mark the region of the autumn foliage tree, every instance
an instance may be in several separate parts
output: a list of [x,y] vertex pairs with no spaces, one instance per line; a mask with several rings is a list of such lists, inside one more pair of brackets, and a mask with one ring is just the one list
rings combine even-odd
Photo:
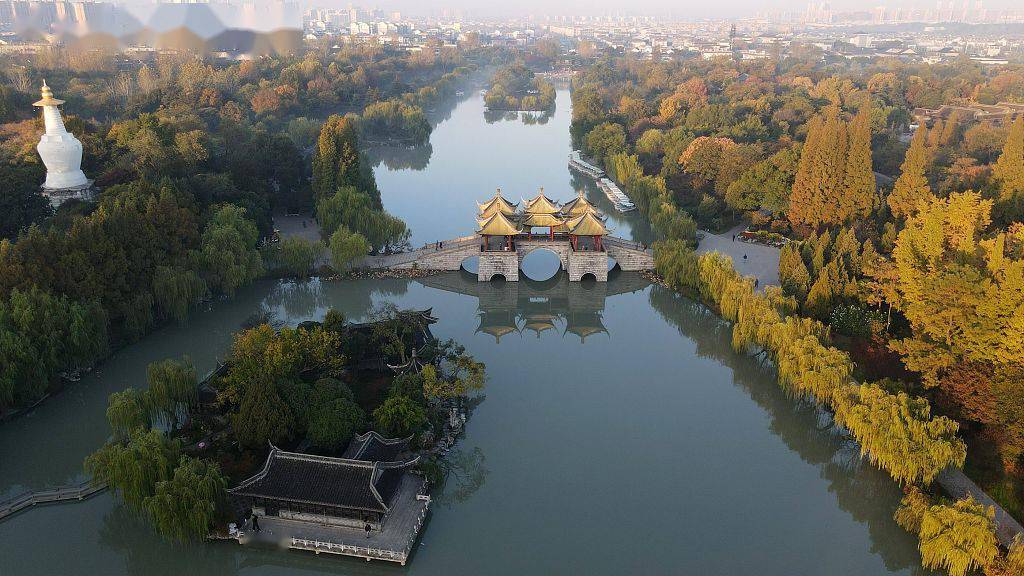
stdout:
[[870,112],[865,108],[849,127],[841,116],[838,106],[830,106],[820,115],[811,120],[789,201],[787,216],[793,224],[816,228],[828,225],[840,225],[870,213],[875,199],[874,178],[871,165]]
[[922,203],[933,197],[931,189],[926,175],[926,170],[930,161],[930,154],[927,144],[927,130],[922,126],[916,132],[907,151],[904,161],[901,167],[901,172],[887,200],[891,212],[897,219],[906,219],[915,213]]

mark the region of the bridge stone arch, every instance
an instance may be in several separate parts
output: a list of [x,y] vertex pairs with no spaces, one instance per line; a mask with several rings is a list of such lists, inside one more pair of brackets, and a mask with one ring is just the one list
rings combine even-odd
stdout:
[[526,257],[531,253],[537,250],[547,250],[557,255],[559,259],[562,269],[567,270],[569,266],[569,253],[571,249],[567,241],[558,241],[554,242],[546,240],[518,240],[516,246],[518,257],[518,264],[520,269]]

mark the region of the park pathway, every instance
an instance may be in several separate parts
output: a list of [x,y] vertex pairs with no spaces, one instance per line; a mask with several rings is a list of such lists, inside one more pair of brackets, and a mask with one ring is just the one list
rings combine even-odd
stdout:
[[697,249],[697,253],[717,252],[732,257],[734,267],[741,275],[754,277],[758,279],[760,288],[779,285],[779,260],[780,250],[774,247],[744,242],[733,238],[745,229],[746,224],[741,224],[722,234],[714,234],[705,231]]

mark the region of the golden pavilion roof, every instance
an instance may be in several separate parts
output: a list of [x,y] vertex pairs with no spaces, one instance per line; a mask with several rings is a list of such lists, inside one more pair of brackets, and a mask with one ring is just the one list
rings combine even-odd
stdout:
[[511,203],[502,196],[499,188],[496,192],[494,197],[484,203],[478,203],[481,217],[486,218],[491,216],[497,212],[501,212],[506,215],[511,215],[515,213],[517,209],[517,205]]
[[587,212],[571,220],[566,223],[570,234],[577,236],[600,236],[607,235],[608,231],[604,224],[593,213]]
[[480,227],[477,234],[492,236],[510,236],[519,234],[522,231],[521,226],[509,220],[504,213],[498,212],[486,220]]
[[524,200],[525,206],[524,211],[529,214],[556,214],[561,210],[557,203],[545,196],[542,188],[537,196],[529,200]]
[[528,212],[523,222],[524,226],[537,227],[543,227],[558,228],[564,225],[564,220],[556,215],[548,213],[530,213]]
[[562,212],[567,215],[572,216],[579,216],[586,212],[590,212],[600,216],[600,211],[590,201],[585,198],[584,192],[580,190],[577,197],[564,204],[562,207]]

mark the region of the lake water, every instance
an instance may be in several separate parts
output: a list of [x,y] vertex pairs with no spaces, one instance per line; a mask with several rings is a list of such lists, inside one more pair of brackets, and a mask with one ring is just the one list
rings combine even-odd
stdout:
[[[856,447],[834,434],[814,409],[788,400],[775,383],[771,369],[731,350],[728,327],[704,307],[627,273],[614,273],[608,284],[570,284],[558,277],[548,281],[481,285],[462,272],[415,281],[394,279],[335,282],[261,282],[192,315],[186,325],[167,327],[118,352],[100,368],[29,415],[0,426],[0,497],[81,478],[81,460],[108,437],[104,413],[108,393],[144,383],[147,363],[188,354],[202,373],[225,355],[233,332],[260,313],[286,325],[321,317],[330,306],[357,320],[376,304],[391,301],[400,307],[433,308],[439,338],[456,338],[487,365],[488,385],[453,458],[457,472],[438,493],[420,544],[408,567],[307,553],[245,548],[229,542],[180,547],[163,542],[105,493],[87,502],[36,508],[0,523],[0,576],[75,574],[119,575],[408,574],[444,576],[478,574],[666,574],[847,575],[920,573],[914,541],[890,520],[900,492],[887,476],[859,462]],[[550,197],[566,201],[582,186],[608,212],[612,208],[591,184],[573,179],[566,165],[570,111],[568,93],[560,91],[556,111],[545,123],[488,122],[478,94],[459,103],[435,129],[429,149],[382,152],[376,172],[385,207],[411,225],[415,245],[466,234],[473,229],[474,201],[487,199],[499,185],[512,200],[532,196],[541,185]],[[616,235],[648,241],[650,232],[636,217],[609,212]]]

